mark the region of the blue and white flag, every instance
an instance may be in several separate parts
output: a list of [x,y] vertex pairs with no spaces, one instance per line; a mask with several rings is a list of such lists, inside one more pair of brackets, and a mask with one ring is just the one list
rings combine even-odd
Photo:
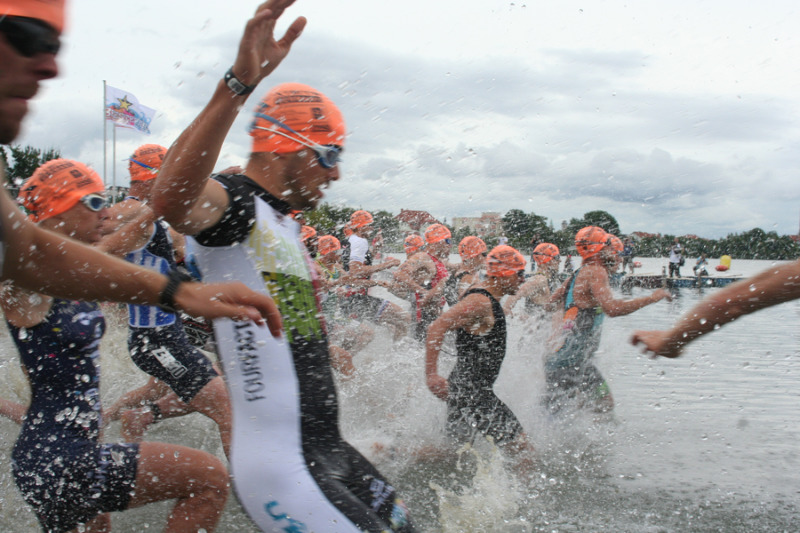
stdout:
[[154,109],[141,105],[136,97],[129,92],[106,85],[105,94],[105,114],[106,120],[110,121],[117,126],[127,128],[134,129],[146,134],[150,134],[150,124],[156,112]]

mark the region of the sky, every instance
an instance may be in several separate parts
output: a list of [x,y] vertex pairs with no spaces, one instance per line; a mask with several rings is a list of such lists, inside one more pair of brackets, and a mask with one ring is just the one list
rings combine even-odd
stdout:
[[[229,133],[216,169],[246,162],[251,144],[247,129],[253,107],[272,85],[289,81],[307,83],[326,93],[343,111],[349,131],[339,179],[327,192],[325,202],[370,210],[424,209],[441,220],[519,209],[551,219],[555,227],[595,209],[612,213],[624,234],[636,231],[717,238],[755,228],[797,235],[800,224],[800,41],[800,10],[795,2],[673,1],[669,2],[579,1],[498,2],[491,0],[407,0],[403,2],[300,0],[285,13],[276,31],[280,36],[293,18],[302,15],[309,21],[284,63],[256,89]],[[224,3],[196,0],[71,0],[58,79],[47,81],[34,103],[18,143],[61,150],[63,156],[93,165],[110,184],[128,185],[126,159],[140,143],[170,144],[199,112],[234,59],[239,37],[258,3],[241,0]],[[148,135],[118,128],[115,139],[109,126],[104,144],[103,83],[131,92],[144,105],[158,110]]]

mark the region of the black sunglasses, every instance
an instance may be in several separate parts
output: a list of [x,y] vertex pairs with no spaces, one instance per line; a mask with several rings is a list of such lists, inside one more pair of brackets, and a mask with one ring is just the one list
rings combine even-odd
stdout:
[[32,57],[40,53],[56,54],[59,50],[61,45],[58,34],[53,28],[38,19],[24,17],[6,16],[0,19],[0,31],[5,37],[8,43],[21,55],[27,57]]

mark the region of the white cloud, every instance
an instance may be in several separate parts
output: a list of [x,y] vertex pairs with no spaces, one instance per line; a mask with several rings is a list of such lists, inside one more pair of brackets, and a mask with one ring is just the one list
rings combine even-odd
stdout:
[[[798,128],[798,11],[789,1],[734,5],[720,1],[628,4],[614,0],[589,5],[571,0],[548,3],[410,0],[399,6],[364,0],[343,5],[325,0],[299,0],[284,18],[306,14],[309,26],[270,82],[301,81],[319,87],[341,106],[350,130],[341,180],[329,190],[329,200],[372,209],[426,209],[441,218],[520,208],[559,221],[599,208],[613,213],[625,231],[643,230],[714,237],[758,227],[796,234],[800,202],[798,184],[800,132]],[[255,6],[242,1],[212,6],[186,0],[123,2],[84,0],[71,3],[72,17],[61,62],[63,77],[47,83],[19,141],[39,146],[60,148],[66,156],[103,166],[102,80],[135,93],[142,103],[159,110],[150,138],[128,131],[117,132],[117,179],[124,180],[126,156],[141,142],[170,143],[200,110],[234,57],[239,35]],[[233,126],[217,168],[243,163],[249,151],[246,109]]]

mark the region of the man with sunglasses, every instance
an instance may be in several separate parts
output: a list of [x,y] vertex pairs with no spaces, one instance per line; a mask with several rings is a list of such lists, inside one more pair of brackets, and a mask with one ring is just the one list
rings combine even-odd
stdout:
[[[103,300],[157,304],[165,298],[182,309],[196,316],[218,317],[225,316],[262,320],[274,312],[274,304],[262,295],[249,290],[241,284],[227,286],[172,282],[162,274],[142,269],[89,247],[42,229],[25,218],[5,189],[0,191],[0,279],[14,281],[18,286],[51,295],[88,300]],[[28,108],[28,102],[37,94],[41,81],[57,76],[56,53],[61,45],[59,39],[64,26],[64,0],[0,0],[0,144],[10,143],[17,137]],[[277,331],[280,322],[271,319],[270,326]],[[89,207],[98,207],[98,199],[89,201]]]
[[235,489],[244,508],[263,531],[409,532],[413,531],[404,505],[391,484],[360,453],[343,439],[338,426],[338,400],[331,366],[328,339],[316,293],[318,282],[291,211],[313,209],[322,198],[325,186],[339,178],[338,159],[345,142],[346,129],[341,112],[327,96],[306,84],[286,83],[273,88],[258,102],[251,127],[252,151],[242,175],[214,175],[209,179],[225,138],[247,96],[281,63],[306,23],[302,17],[292,22],[281,40],[272,36],[276,21],[293,0],[271,0],[261,5],[247,24],[233,65],[219,82],[210,101],[170,149],[157,178],[152,198],[155,211],[181,232],[194,237],[197,262],[205,280],[239,279],[254,289],[270,292],[279,304],[284,321],[284,338],[275,340],[249,324],[215,320],[215,336],[230,395],[234,418],[231,464]]

